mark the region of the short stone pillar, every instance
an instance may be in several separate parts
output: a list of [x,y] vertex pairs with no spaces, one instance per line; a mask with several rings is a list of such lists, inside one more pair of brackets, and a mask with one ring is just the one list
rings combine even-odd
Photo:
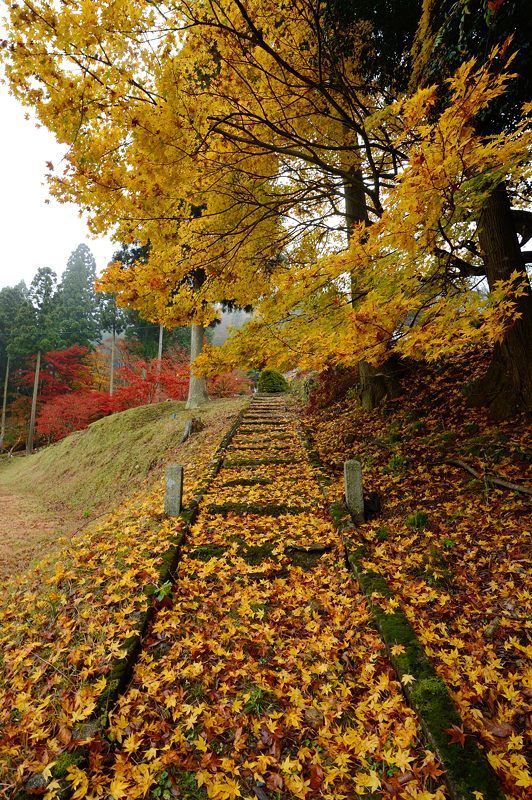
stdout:
[[176,464],[168,464],[166,471],[166,480],[164,506],[164,512],[166,516],[177,516],[181,513],[182,505],[183,481],[183,466]]
[[361,462],[355,459],[352,459],[344,462],[344,488],[346,504],[354,521],[360,523],[364,521],[364,509],[363,488]]

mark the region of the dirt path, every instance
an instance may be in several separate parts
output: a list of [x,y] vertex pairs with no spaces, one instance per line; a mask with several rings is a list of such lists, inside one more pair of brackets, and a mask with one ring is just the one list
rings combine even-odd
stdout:
[[0,577],[2,578],[23,572],[33,560],[49,552],[65,532],[75,526],[75,522],[60,515],[51,513],[40,506],[38,500],[27,495],[15,493],[0,484]]

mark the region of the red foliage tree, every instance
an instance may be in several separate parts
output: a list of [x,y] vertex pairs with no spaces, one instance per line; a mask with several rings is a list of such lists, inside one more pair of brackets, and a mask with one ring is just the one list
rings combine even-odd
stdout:
[[231,397],[238,395],[246,395],[251,393],[252,389],[252,381],[241,372],[237,370],[231,372],[213,376],[208,379],[208,393],[211,398]]
[[[80,389],[88,390],[92,388],[92,379],[91,372],[85,361],[88,352],[88,348],[77,345],[58,351],[51,351],[43,355],[40,376],[39,401],[46,401],[59,395]],[[18,385],[31,391],[33,386],[35,371],[35,356],[27,361],[27,368],[18,374]]]
[[185,400],[187,396],[189,379],[189,365],[180,353],[178,359],[163,355],[160,364],[156,358],[148,361],[140,360],[127,364],[118,370],[118,381],[122,383],[116,390],[112,398],[112,411],[120,411],[133,407],[158,402],[168,399]]
[[[112,397],[105,392],[92,389],[94,377],[84,360],[87,354],[86,348],[75,346],[66,350],[47,353],[43,360],[43,385],[40,395],[42,402],[37,421],[37,434],[48,442],[56,441],[73,432],[87,427],[90,423],[110,413],[170,399],[186,401],[190,374],[187,354],[183,351],[175,350],[165,355],[160,362],[156,359],[148,360],[125,358],[125,364],[117,370],[117,387]],[[251,393],[251,382],[242,372],[233,372],[215,376],[209,380],[209,392],[212,397],[225,397]],[[30,386],[33,379],[33,371],[27,370],[24,376],[25,383]]]
[[80,389],[76,391],[61,394],[49,400],[43,404],[38,415],[36,427],[39,437],[50,442],[58,440],[77,430],[84,429],[91,423],[111,412],[110,398],[106,393]]

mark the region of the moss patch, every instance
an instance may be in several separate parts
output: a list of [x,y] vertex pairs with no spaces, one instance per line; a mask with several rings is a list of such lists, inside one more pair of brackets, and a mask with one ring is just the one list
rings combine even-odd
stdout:
[[239,478],[232,480],[230,480],[222,484],[223,487],[242,486],[269,485],[273,483],[272,479],[265,477],[253,477],[251,478]]
[[239,515],[250,514],[263,515],[276,517],[276,516],[307,513],[313,510],[309,507],[299,507],[276,504],[263,504],[265,505],[227,502],[223,504],[210,504],[207,509],[209,514],[218,514],[224,516],[231,513]]
[[[480,751],[472,737],[467,736],[463,746],[457,743],[451,744],[448,729],[463,724],[445,683],[437,674],[407,618],[401,610],[388,615],[379,604],[379,596],[390,599],[393,595],[383,577],[378,573],[363,569],[361,561],[367,554],[364,547],[348,555],[348,561],[365,595],[370,599],[372,614],[388,650],[389,656],[400,678],[406,675],[412,676],[413,682],[405,685],[405,692],[419,717],[427,740],[442,763],[452,797],[462,799],[472,797],[474,791],[481,791],[485,800],[504,800],[504,796],[489,762]],[[405,651],[393,656],[390,649],[395,645],[402,645]]]
[[246,466],[256,466],[272,464],[295,464],[300,463],[298,460],[290,458],[283,458],[271,457],[273,458],[251,459],[241,459],[227,460],[223,463],[226,468],[230,468]]
[[189,558],[202,561],[207,562],[213,558],[219,558],[226,552],[227,548],[220,545],[202,545],[192,550],[187,554]]

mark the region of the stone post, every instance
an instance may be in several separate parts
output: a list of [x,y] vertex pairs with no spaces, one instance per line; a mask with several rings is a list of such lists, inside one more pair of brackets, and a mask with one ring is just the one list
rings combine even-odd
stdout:
[[344,488],[346,504],[354,521],[360,523],[364,521],[364,511],[363,488],[361,462],[355,459],[352,459],[344,462]]
[[179,516],[182,506],[183,480],[183,466],[176,464],[168,464],[166,471],[166,481],[164,505],[164,512],[166,516]]

